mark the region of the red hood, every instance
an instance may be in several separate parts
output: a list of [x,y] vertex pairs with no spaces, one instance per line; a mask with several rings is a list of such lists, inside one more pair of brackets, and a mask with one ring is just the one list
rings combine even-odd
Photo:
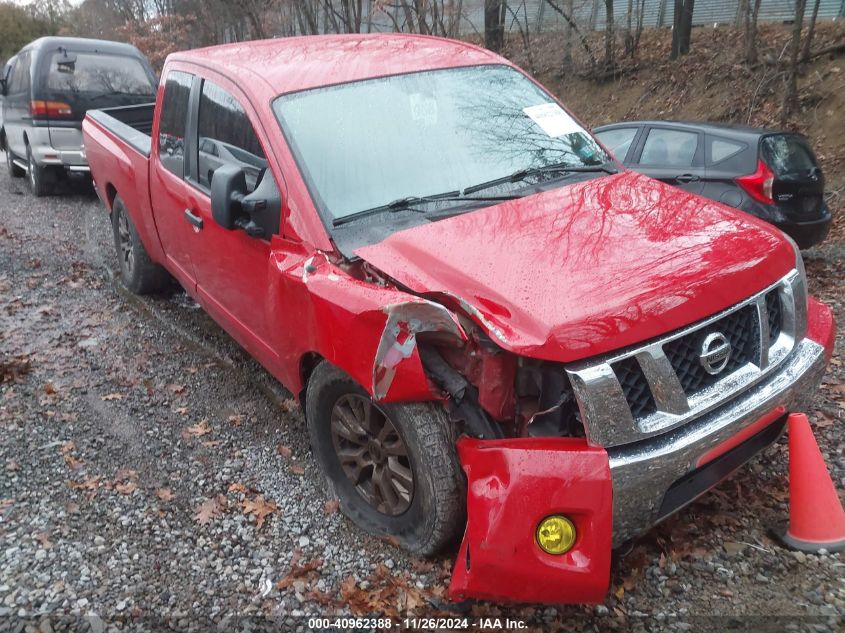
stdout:
[[355,254],[414,291],[448,303],[448,294],[464,303],[464,307],[502,347],[520,355],[566,362],[614,350],[666,333],[718,312],[765,288],[794,267],[794,250],[775,228],[752,217],[633,172],[590,180],[396,233],[380,243],[358,249]]

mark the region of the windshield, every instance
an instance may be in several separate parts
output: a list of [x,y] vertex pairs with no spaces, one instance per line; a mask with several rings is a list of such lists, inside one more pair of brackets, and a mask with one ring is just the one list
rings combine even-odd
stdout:
[[[330,221],[375,208],[402,198],[457,192],[522,170],[563,163],[577,167],[605,164],[610,159],[591,136],[546,93],[520,72],[506,66],[492,65],[421,72],[366,80],[284,95],[274,101],[274,109],[318,207],[328,213]],[[504,185],[513,189],[525,183]]]
[[52,54],[47,80],[47,88],[54,91],[75,93],[79,92],[90,93],[138,95],[151,96],[155,95],[155,87],[140,60],[132,57],[101,54],[102,53],[82,53],[59,51]]

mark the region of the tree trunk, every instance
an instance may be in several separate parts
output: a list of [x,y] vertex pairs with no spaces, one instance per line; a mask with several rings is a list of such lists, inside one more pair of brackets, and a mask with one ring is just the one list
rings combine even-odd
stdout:
[[784,96],[783,106],[781,110],[781,123],[785,125],[790,115],[797,110],[798,105],[797,86],[797,80],[800,45],[801,34],[806,0],[796,0],[795,5],[795,13],[789,52],[789,64],[787,72],[787,81]]
[[625,42],[625,52],[628,57],[633,57],[634,51],[633,15],[634,7],[634,0],[628,0],[627,8]]
[[746,60],[749,65],[753,65],[757,63],[758,58],[757,45],[757,24],[761,0],[746,0],[744,17],[745,23]]
[[502,50],[504,42],[504,16],[506,0],[485,0],[484,6],[485,46],[496,53]]
[[809,25],[808,32],[803,45],[803,51],[800,59],[805,62],[810,58],[810,51],[819,9],[820,0],[815,0],[814,6]]
[[681,55],[689,53],[691,35],[693,11],[694,11],[694,0],[675,0],[674,6],[672,46],[671,48],[670,59],[675,60]]
[[605,51],[604,66],[606,71],[612,70],[615,66],[614,51],[615,50],[614,31],[613,0],[605,0],[606,17],[605,40]]
[[[573,29],[571,21],[567,20],[565,30],[564,55],[564,66],[569,67],[572,65],[573,34]],[[572,16],[573,6],[573,0],[564,0],[564,10],[567,16]]]

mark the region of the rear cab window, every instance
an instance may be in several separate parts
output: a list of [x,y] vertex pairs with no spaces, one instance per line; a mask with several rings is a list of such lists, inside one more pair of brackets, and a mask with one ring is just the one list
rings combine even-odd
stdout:
[[169,171],[180,178],[184,177],[185,140],[191,88],[193,80],[193,75],[178,71],[173,71],[168,74],[165,84],[159,121],[158,142],[158,154],[161,164]]

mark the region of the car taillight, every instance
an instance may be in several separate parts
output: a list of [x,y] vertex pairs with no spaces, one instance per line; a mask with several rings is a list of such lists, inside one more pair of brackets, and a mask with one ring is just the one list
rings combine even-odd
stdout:
[[736,178],[736,182],[754,199],[765,204],[770,204],[774,203],[772,191],[774,178],[774,173],[761,159],[758,163],[757,169],[754,173]]
[[30,104],[30,113],[33,118],[70,118],[73,114],[71,106],[67,103],[61,102],[37,100],[33,100]]

